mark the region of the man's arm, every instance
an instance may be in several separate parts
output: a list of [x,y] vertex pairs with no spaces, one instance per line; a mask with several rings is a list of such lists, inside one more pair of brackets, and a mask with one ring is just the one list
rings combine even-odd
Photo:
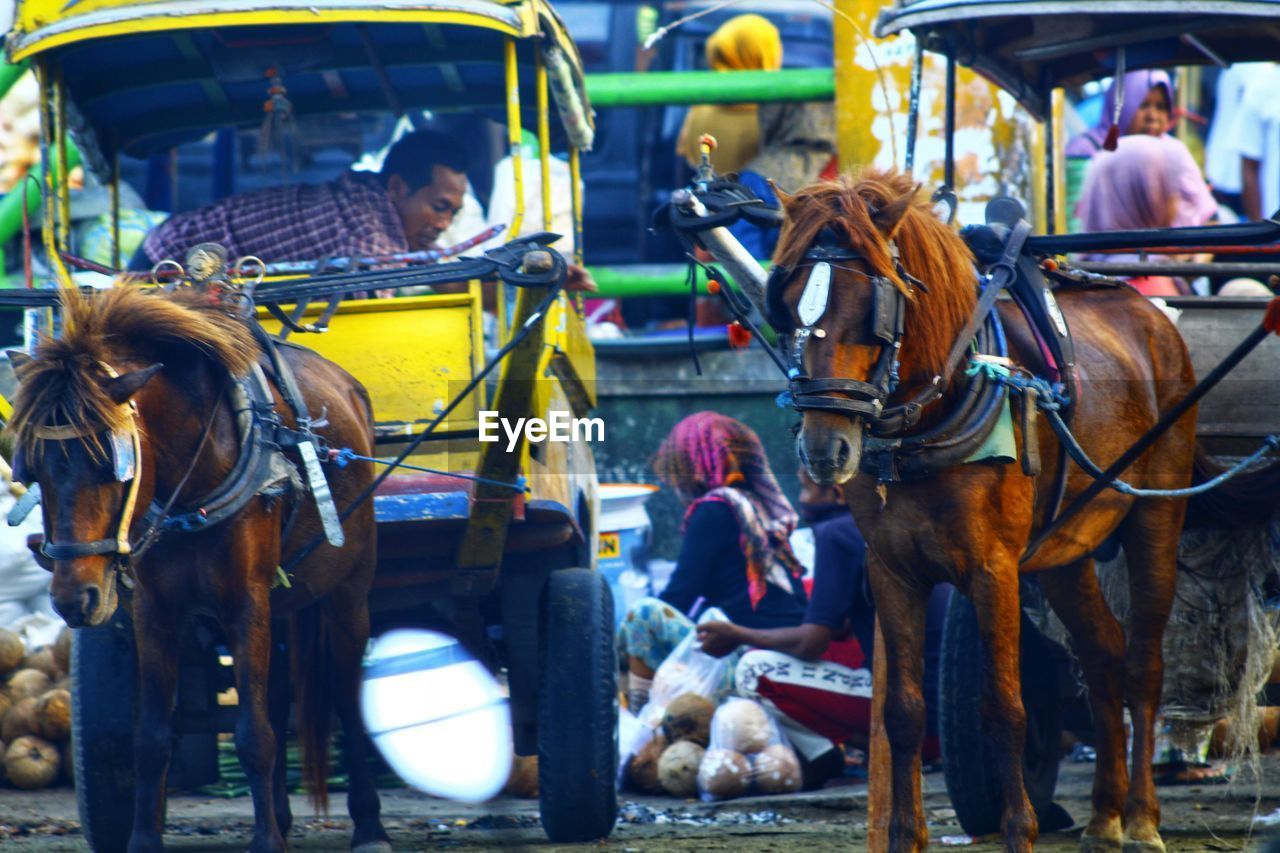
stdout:
[[832,640],[832,630],[825,626],[806,622],[798,626],[769,629],[754,629],[727,622],[709,622],[697,626],[697,639],[703,651],[714,657],[724,657],[742,645],[777,651],[804,660],[814,661],[820,658],[827,650]]

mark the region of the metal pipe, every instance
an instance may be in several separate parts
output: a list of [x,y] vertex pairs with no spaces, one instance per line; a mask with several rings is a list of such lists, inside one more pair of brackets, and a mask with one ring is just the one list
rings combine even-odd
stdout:
[[111,168],[112,172],[109,189],[110,197],[110,223],[112,267],[117,270],[121,268],[120,224],[120,194],[119,190],[120,178],[120,158],[118,146],[113,147]]
[[1057,129],[1055,125],[1053,110],[1053,87],[1049,86],[1047,93],[1048,115],[1044,123],[1046,167],[1044,193],[1045,191],[1046,234],[1052,235],[1057,233],[1056,210],[1057,205],[1056,192],[1056,178],[1057,160],[1055,151],[1057,143]]
[[68,153],[68,134],[66,96],[61,65],[59,62],[56,66],[53,96],[54,109],[56,114],[56,133],[57,152],[56,185],[59,221],[55,224],[59,247],[63,250],[70,250],[70,201]]
[[816,69],[787,69],[775,71],[698,71],[603,74],[589,74],[584,77],[588,95],[592,108],[745,103],[831,101],[835,96],[835,76],[832,68]]
[[924,51],[923,43],[917,38],[911,73],[906,146],[904,168],[909,173],[913,172],[918,131],[918,124],[921,88],[922,88],[922,71]]
[[944,185],[951,189],[955,189],[955,141],[956,119],[956,79],[957,71],[954,51],[948,50],[946,56],[945,109],[945,129]]
[[1280,258],[1274,263],[1234,263],[1150,262],[1146,263],[1126,262],[1093,262],[1072,264],[1073,268],[1094,273],[1125,276],[1176,276],[1180,275],[1201,276],[1220,276],[1265,277],[1280,273]]
[[[697,233],[697,239],[702,245],[729,274],[763,317],[767,315],[765,300],[765,286],[767,277],[763,268],[724,226]],[[687,189],[681,189],[672,194],[672,203],[699,217],[706,217],[709,213],[699,199]]]
[[547,70],[542,52],[536,51],[535,77],[538,118],[537,130],[539,145],[539,159],[541,171],[542,230],[552,231],[552,201],[550,147],[549,102]]
[[575,146],[571,146],[569,152],[569,160],[571,183],[571,195],[574,235],[574,258],[576,263],[581,265],[583,261],[583,201],[581,187],[581,171],[580,150]]
[[509,151],[512,161],[512,170],[515,193],[513,221],[508,232],[508,239],[516,239],[520,234],[525,213],[525,201],[521,144],[522,124],[516,44],[514,38],[508,37],[505,40],[505,83],[507,92],[506,111]]

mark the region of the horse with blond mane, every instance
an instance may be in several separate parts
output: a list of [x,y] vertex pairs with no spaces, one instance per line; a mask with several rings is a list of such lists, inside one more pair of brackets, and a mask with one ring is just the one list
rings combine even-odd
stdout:
[[[131,614],[138,661],[138,712],[134,725],[135,787],[130,851],[161,850],[166,776],[173,744],[172,723],[181,639],[197,619],[216,618],[234,659],[240,714],[234,741],[250,787],[256,815],[251,850],[282,851],[291,823],[284,757],[288,701],[286,661],[273,660],[274,629],[289,618],[305,778],[316,803],[325,804],[331,710],[342,722],[355,850],[390,850],[365,756],[366,736],[358,708],[361,660],[369,633],[367,598],[376,562],[373,504],[359,506],[345,523],[345,545],[321,547],[281,581],[281,559],[321,530],[319,513],[297,477],[298,451],[277,449],[288,435],[304,435],[279,390],[280,381],[246,322],[206,291],[185,290],[169,295],[125,286],[87,295],[69,288],[61,293],[63,334],[41,340],[32,357],[11,354],[20,384],[9,428],[16,440],[15,470],[41,486],[45,540],[36,550],[53,572],[51,595],[55,607],[72,629],[105,625],[120,607]],[[351,375],[307,349],[280,347],[310,411],[324,414],[316,426],[328,443],[370,456],[373,448],[372,408],[365,390]],[[329,478],[338,506],[347,506],[372,480],[371,464],[358,463]],[[101,847],[124,848],[122,838],[95,841]]]
[[[868,454],[895,447],[951,440],[952,415],[971,402],[972,371],[947,371],[947,362],[979,303],[974,257],[959,235],[938,220],[907,174],[871,171],[858,178],[818,184],[788,197],[769,295],[773,323],[779,330],[803,332],[793,351],[800,378],[798,452],[810,475],[819,483],[843,483],[847,502],[868,540],[870,577],[884,639],[887,680],[883,719],[892,762],[891,850],[920,850],[928,843],[917,783],[925,716],[922,682],[925,604],[935,583],[950,582],[974,602],[987,658],[982,697],[985,733],[997,757],[1006,850],[1031,850],[1038,825],[1023,786],[1022,761],[1026,722],[1019,686],[1019,573],[1035,572],[1050,603],[1068,629],[1087,684],[1097,732],[1091,817],[1081,840],[1082,850],[1160,851],[1160,812],[1152,776],[1153,728],[1162,686],[1162,635],[1170,612],[1185,500],[1133,497],[1105,491],[1028,556],[1025,551],[1056,506],[1059,440],[1050,429],[1023,430],[1024,418],[1012,417],[1015,443],[1025,451],[1029,437],[1044,467],[1036,477],[1014,464],[992,460],[917,467],[909,477],[865,472]],[[1071,390],[1071,426],[1088,456],[1104,464],[1118,457],[1195,385],[1191,362],[1180,335],[1163,313],[1129,287],[1059,286],[1054,295],[1074,334],[1077,380]],[[1129,468],[1123,479],[1140,488],[1175,489],[1190,484],[1195,444],[1193,408]],[[1091,555],[1112,533],[1119,535],[1131,571],[1128,638],[1102,598]],[[1011,370],[1043,371],[1041,349],[1012,302],[998,302],[994,308],[1006,339]],[[1092,481],[1073,465],[1065,473],[1065,495],[1070,500]],[[884,307],[896,299],[902,307],[896,334],[882,322]],[[1132,772],[1126,770],[1125,704],[1133,725]],[[816,297],[810,277],[823,263],[830,281]],[[1012,407],[1027,406],[1027,398],[1014,396]]]

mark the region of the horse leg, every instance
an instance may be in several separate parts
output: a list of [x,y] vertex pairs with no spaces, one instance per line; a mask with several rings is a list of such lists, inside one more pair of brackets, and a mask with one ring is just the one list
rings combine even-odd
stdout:
[[889,851],[921,851],[928,845],[928,837],[918,785],[921,769],[920,751],[925,731],[926,713],[922,687],[926,604],[930,590],[910,585],[869,554],[870,578],[883,638],[887,681],[883,710],[884,727],[890,747],[892,775],[892,802],[889,821]]
[[1175,591],[1177,551],[1186,502],[1154,499],[1137,503],[1122,526],[1122,543],[1129,569],[1130,617],[1125,663],[1127,696],[1133,730],[1132,779],[1124,811],[1124,846],[1126,851],[1161,851],[1165,849],[1159,833],[1160,808],[1155,789],[1152,770],[1154,725],[1162,694],[1163,670],[1162,642]]
[[256,853],[285,850],[285,844],[276,819],[273,795],[277,742],[268,711],[268,684],[271,653],[271,612],[266,585],[250,583],[244,593],[245,598],[230,611],[222,614],[222,621],[235,662],[235,673],[240,712],[234,735],[237,754],[249,784],[254,806],[254,832],[250,850]]
[[1093,559],[1089,558],[1067,566],[1044,571],[1038,575],[1042,589],[1055,612],[1068,630],[1087,685],[1095,729],[1097,759],[1092,792],[1093,813],[1080,842],[1081,851],[1101,851],[1119,849],[1122,838],[1122,811],[1129,784],[1126,762],[1126,739],[1123,720],[1124,686],[1123,667],[1125,640],[1121,626],[1107,605],[1101,592]]
[[268,701],[272,729],[276,740],[276,760],[273,775],[273,797],[276,815],[276,822],[282,837],[287,838],[292,824],[292,815],[287,782],[287,758],[286,753],[288,720],[291,701],[289,658],[287,651],[287,624],[277,622],[272,624],[271,653]]
[[1030,851],[1038,834],[1037,822],[1025,790],[1022,773],[1026,726],[1026,717],[1021,698],[1020,679],[1020,602],[1018,592],[1018,566],[1016,556],[996,551],[989,556],[986,564],[969,571],[969,594],[975,606],[988,675],[982,686],[982,712],[987,740],[992,745],[1002,790],[1002,828],[1006,851]]
[[131,853],[146,853],[163,850],[162,834],[165,806],[165,781],[173,747],[171,718],[178,673],[178,628],[172,608],[159,606],[139,588],[135,598],[133,614],[138,657],[139,705],[134,732],[136,790],[135,795],[133,830],[128,848]]
[[380,801],[369,767],[367,755],[367,736],[359,706],[362,660],[370,631],[366,584],[358,591],[350,589],[353,584],[340,587],[331,593],[328,604],[332,617],[329,634],[334,671],[334,706],[343,727],[343,751],[349,779],[348,810],[353,822],[352,850],[358,853],[391,853],[391,844],[380,819]]

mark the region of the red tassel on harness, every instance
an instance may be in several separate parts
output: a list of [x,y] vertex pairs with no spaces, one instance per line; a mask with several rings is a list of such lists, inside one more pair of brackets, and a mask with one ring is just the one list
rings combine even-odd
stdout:
[[1118,125],[1112,124],[1108,131],[1102,146],[1105,151],[1116,151],[1120,132]]
[[1280,335],[1280,295],[1272,299],[1267,307],[1262,323],[1264,328],[1268,331],[1274,334]]
[[752,332],[736,321],[728,325],[727,329],[729,345],[734,349],[744,349],[748,347],[752,339]]

